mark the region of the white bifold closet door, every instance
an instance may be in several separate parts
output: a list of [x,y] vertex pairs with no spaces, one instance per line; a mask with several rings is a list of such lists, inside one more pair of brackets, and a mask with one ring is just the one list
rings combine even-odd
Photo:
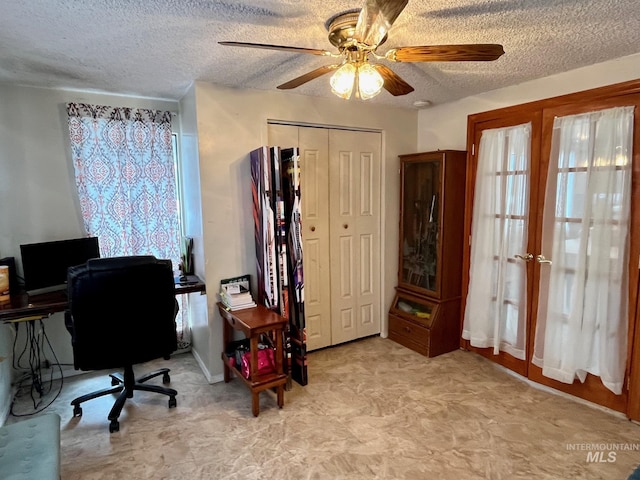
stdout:
[[381,133],[270,124],[268,131],[269,145],[284,147],[298,146],[300,150],[303,256],[305,289],[305,310],[307,345],[309,351],[379,333],[381,313],[380,199]]

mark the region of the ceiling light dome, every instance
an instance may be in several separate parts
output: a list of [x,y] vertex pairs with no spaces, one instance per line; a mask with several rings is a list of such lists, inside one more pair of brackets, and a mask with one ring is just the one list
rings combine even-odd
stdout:
[[353,90],[356,71],[356,67],[351,63],[345,63],[333,74],[330,80],[331,89],[333,93],[342,98],[349,99]]
[[374,66],[368,63],[364,63],[358,67],[358,92],[360,97],[364,100],[372,98],[379,94],[382,89],[384,84],[384,80],[380,74]]

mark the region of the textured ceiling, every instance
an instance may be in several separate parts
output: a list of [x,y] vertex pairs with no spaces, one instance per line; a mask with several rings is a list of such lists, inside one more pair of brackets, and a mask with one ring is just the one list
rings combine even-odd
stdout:
[[[326,20],[336,13],[361,6],[363,0],[245,0],[241,1],[185,0],[0,0],[0,82],[36,86],[88,89],[125,94],[173,99],[180,99],[194,80],[239,87],[276,91],[276,86],[333,61],[326,57],[270,50],[220,46],[218,40],[277,44],[335,51],[327,39]],[[409,0],[409,4],[396,20],[378,53],[401,46],[476,43],[498,43],[504,46],[505,54],[494,62],[385,63],[416,90],[406,96],[394,97],[385,91],[368,102],[412,108],[413,101],[424,100],[437,104],[565,71],[640,52],[640,7],[637,0]],[[330,97],[329,75],[325,75],[291,91],[299,94]]]

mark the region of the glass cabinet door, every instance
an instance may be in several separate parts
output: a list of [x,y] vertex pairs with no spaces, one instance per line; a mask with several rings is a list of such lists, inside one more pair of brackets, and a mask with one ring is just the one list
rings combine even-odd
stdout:
[[442,163],[438,156],[430,159],[414,159],[402,161],[401,166],[401,204],[402,209],[399,281],[400,285],[414,289],[420,289],[435,293],[439,290],[438,268],[440,268],[439,261],[439,235],[441,191],[441,173]]
[[425,299],[423,299],[399,292],[394,300],[390,311],[394,314],[407,318],[427,327],[430,327],[436,315],[437,309],[437,304],[432,303]]

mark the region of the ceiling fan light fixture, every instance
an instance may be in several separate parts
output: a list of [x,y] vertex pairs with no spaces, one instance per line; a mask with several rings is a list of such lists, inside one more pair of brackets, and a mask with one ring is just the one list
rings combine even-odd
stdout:
[[357,97],[363,100],[371,99],[380,93],[384,85],[384,79],[373,65],[368,63],[356,64],[349,62],[341,66],[332,76],[330,80],[331,89],[334,94],[345,99],[349,99],[355,87]]
[[356,73],[356,67],[351,63],[345,63],[331,76],[330,83],[332,92],[338,96],[345,99],[349,99],[353,90]]
[[[392,48],[382,55],[375,53],[379,46],[387,40],[388,31],[407,5],[410,0],[363,0],[363,7],[344,11],[329,18],[325,24],[329,34],[329,42],[338,49],[338,54],[326,50],[273,44],[226,41],[217,43],[229,46],[248,47],[292,52],[298,54],[309,54],[343,59],[340,63],[322,66],[277,86],[281,90],[293,89],[330,72],[334,72],[330,80],[331,89],[334,94],[348,100],[354,92],[357,98],[365,100],[375,97],[383,88],[395,97],[412,93],[415,89],[391,69],[382,63],[370,64],[369,58],[394,62],[473,62],[497,60],[504,52],[504,48],[498,44],[465,44],[409,46]],[[418,104],[414,107],[421,108],[428,105]]]
[[383,78],[374,66],[368,63],[364,63],[358,67],[358,90],[360,97],[364,100],[372,98],[379,94],[382,89],[384,84],[384,80]]

